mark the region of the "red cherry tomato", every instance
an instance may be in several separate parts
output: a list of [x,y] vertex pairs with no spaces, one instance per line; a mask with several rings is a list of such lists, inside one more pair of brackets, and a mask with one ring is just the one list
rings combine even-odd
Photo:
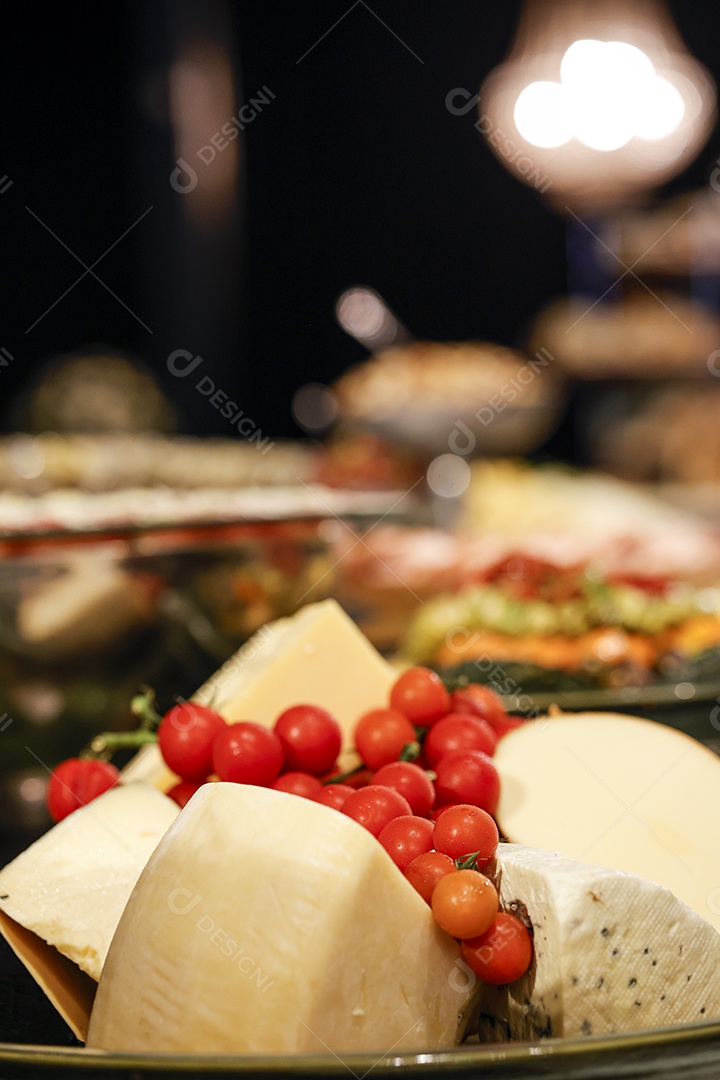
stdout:
[[339,783],[333,784],[320,785],[322,789],[315,801],[338,810],[340,810],[349,796],[352,794],[354,789],[345,784]]
[[437,884],[433,892],[431,902],[433,914],[440,927],[454,937],[461,939],[473,938],[485,932],[493,924],[498,912],[498,896],[494,885],[488,878],[475,870],[463,869],[443,877]]
[[404,747],[416,742],[416,732],[411,722],[401,713],[394,709],[373,709],[363,715],[358,722],[355,731],[355,746],[364,763],[373,771],[384,765],[397,760]]
[[316,776],[320,776],[332,767],[341,748],[342,736],[338,723],[331,714],[319,706],[300,704],[285,710],[276,720],[274,730],[281,742],[285,757],[285,768],[290,771],[301,771]]
[[507,718],[507,713],[498,694],[489,687],[475,683],[470,683],[466,686],[455,690],[452,695],[452,709],[458,712],[469,713],[486,720],[493,727]]
[[167,767],[183,779],[194,781],[204,780],[213,770],[213,743],[216,736],[226,725],[224,719],[215,710],[189,701],[180,703],[169,710],[161,720],[157,734],[159,748]]
[[423,746],[424,756],[429,766],[433,769],[444,756],[462,750],[479,750],[492,757],[497,744],[497,736],[488,722],[470,714],[464,713],[451,713],[439,720],[428,731]]
[[390,706],[402,713],[414,724],[418,726],[427,727],[450,711],[450,696],[442,681],[436,672],[424,667],[414,667],[401,674],[392,687],[390,694]]
[[495,856],[499,840],[498,828],[493,818],[485,811],[477,806],[466,804],[459,804],[448,808],[441,813],[435,823],[433,833],[433,845],[435,849],[455,860],[461,859],[467,855],[477,853],[476,865],[481,866]]
[[511,731],[522,726],[525,722],[524,718],[508,715],[504,720],[499,722],[494,725],[494,730],[498,740]]
[[494,985],[503,985],[511,983],[522,977],[531,965],[533,956],[533,946],[531,934],[523,923],[510,913],[499,912],[490,928],[480,935],[463,941],[461,946],[463,960],[481,980]]
[[439,805],[465,803],[480,807],[493,816],[496,811],[500,793],[500,781],[498,773],[490,757],[480,751],[471,750],[458,752],[445,757],[437,764],[435,785],[436,791],[436,799]]
[[403,816],[392,819],[379,833],[378,839],[400,870],[404,872],[412,860],[422,854],[430,852],[432,845],[433,824],[428,819],[414,816]]
[[362,825],[376,837],[389,822],[398,817],[411,814],[410,806],[399,793],[390,788],[374,785],[370,785],[352,793],[345,801],[341,811]]
[[435,851],[431,851],[417,856],[407,867],[405,871],[406,878],[427,903],[431,903],[432,894],[437,883],[444,877],[456,871],[454,861],[447,856]]
[[204,783],[198,782],[181,780],[166,792],[167,796],[177,803],[180,808],[184,808],[195,793]]
[[372,783],[392,788],[400,793],[408,802],[414,815],[421,817],[427,817],[433,805],[435,797],[435,790],[432,782],[426,771],[413,762],[393,762],[381,767],[373,776]]
[[306,772],[294,771],[288,771],[279,775],[270,785],[273,789],[288,792],[315,801],[323,791],[323,785],[316,777]]
[[46,800],[49,812],[54,821],[58,822],[80,807],[85,805],[117,784],[120,776],[118,769],[109,762],[93,759],[69,758],[58,764],[51,773],[46,792]]
[[258,724],[249,721],[225,726],[216,736],[213,746],[213,766],[220,780],[268,787],[278,775],[283,763],[283,750],[279,739],[274,732]]

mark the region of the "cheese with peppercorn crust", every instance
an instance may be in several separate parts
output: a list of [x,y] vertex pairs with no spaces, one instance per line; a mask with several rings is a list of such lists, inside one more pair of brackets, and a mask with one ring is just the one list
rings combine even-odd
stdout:
[[595,866],[549,852],[505,842],[497,851],[497,875],[501,905],[532,924],[534,960],[526,975],[507,987],[483,985],[479,1010],[479,1033],[482,1041],[531,1040],[546,1036],[572,1037],[630,1031],[720,1017],[720,933],[662,886],[631,874]]

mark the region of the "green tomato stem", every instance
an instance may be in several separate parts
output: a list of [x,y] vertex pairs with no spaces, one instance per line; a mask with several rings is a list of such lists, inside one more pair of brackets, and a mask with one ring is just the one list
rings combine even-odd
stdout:
[[364,763],[362,763],[352,769],[340,774],[333,776],[322,781],[323,785],[335,784],[336,783],[341,783],[363,771],[366,767]]
[[398,760],[402,762],[413,762],[418,758],[421,752],[421,747],[418,741],[406,743],[401,752]]
[[138,748],[144,745],[156,743],[157,737],[154,732],[140,728],[136,730],[127,732],[104,732],[94,737],[89,744],[80,754],[80,758],[94,758],[109,759],[115,750],[126,748]]
[[158,726],[162,718],[155,708],[155,693],[150,687],[141,687],[141,692],[131,699],[131,713],[140,720],[139,730],[147,732],[154,732]]
[[478,870],[477,859],[480,851],[476,851],[462,856],[455,860],[455,865],[458,870],[465,869]]

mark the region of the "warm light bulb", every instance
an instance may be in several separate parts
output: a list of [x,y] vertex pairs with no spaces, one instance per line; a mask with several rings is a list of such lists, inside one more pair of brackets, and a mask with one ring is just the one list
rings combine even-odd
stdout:
[[665,138],[678,128],[685,114],[685,106],[682,96],[677,88],[665,78],[656,75],[652,82],[645,97],[641,100],[636,119],[636,134],[641,138],[648,141],[655,141]]
[[545,148],[553,148],[561,146],[568,142],[573,133],[563,88],[557,83],[546,81],[537,81],[527,86],[520,94],[514,107],[514,119],[518,130],[522,136],[535,146]]
[[574,133],[580,142],[592,149],[605,152],[616,150],[627,144],[636,133],[638,104],[648,96],[648,89],[655,77],[654,67],[648,56],[640,49],[625,42],[615,41],[603,42],[592,39],[584,39],[575,42],[566,50],[560,68],[562,85],[567,95],[567,106],[573,121]]
[[592,4],[569,3],[565,0],[523,0],[516,34],[508,58],[484,79],[480,93],[480,128],[494,154],[518,179],[539,191],[557,207],[614,207],[641,191],[656,188],[681,171],[705,142],[715,119],[716,89],[706,69],[688,53],[663,0],[593,0]]
[[607,152],[622,148],[635,136],[651,141],[662,139],[673,132],[681,122],[685,109],[681,94],[669,81],[656,75],[652,61],[641,49],[626,42],[580,39],[567,48],[560,64],[560,83],[539,80],[530,84],[519,94],[513,115],[518,131],[532,145],[547,149],[562,146],[573,136],[590,149]]

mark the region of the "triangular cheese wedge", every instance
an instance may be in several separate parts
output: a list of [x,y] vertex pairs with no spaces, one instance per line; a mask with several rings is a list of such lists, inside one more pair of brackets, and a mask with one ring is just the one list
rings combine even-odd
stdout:
[[94,991],[115,929],[132,889],[153,850],[179,812],[176,804],[149,786],[134,784],[118,786],[66,817],[0,871],[0,931],[78,1037],[84,1038]]
[[[271,726],[282,711],[296,704],[309,703],[324,707],[337,719],[343,733],[343,745],[352,747],[354,726],[361,715],[370,709],[387,705],[389,692],[398,673],[373,647],[338,603],[329,599],[305,607],[292,616],[265,625],[193,695],[193,699],[217,709],[229,723],[245,720]],[[143,749],[127,766],[123,776],[127,780],[141,780],[167,791],[175,779],[163,763],[157,748],[152,745]]]

